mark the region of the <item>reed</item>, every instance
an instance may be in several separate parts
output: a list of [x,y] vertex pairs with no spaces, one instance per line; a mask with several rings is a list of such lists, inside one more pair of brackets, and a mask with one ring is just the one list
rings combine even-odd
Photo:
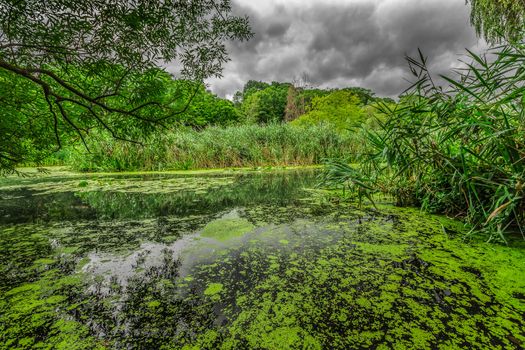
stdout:
[[416,204],[427,210],[462,217],[474,226],[476,232],[484,232],[490,242],[495,240],[506,242],[509,234],[517,233],[525,239],[523,227],[525,223],[525,111],[525,47],[522,42],[494,47],[485,55],[477,55],[468,51],[468,63],[465,68],[456,70],[453,77],[442,77],[450,84],[446,89],[436,85],[428,71],[426,58],[420,53],[418,58],[408,58],[411,71],[416,79],[410,89],[405,92],[397,106],[393,107],[384,104],[379,108],[389,117],[384,121],[378,121],[380,127],[375,130],[364,130],[367,149],[358,156],[361,168],[355,169],[335,160],[328,163],[327,180],[354,188],[358,187],[362,194],[369,195],[378,191],[386,192],[397,198],[400,204]]
[[108,135],[92,135],[90,143],[90,154],[82,147],[68,150],[62,156],[61,162],[73,166],[76,170],[85,171],[157,170],[168,170],[240,167],[289,166],[311,165],[320,164],[325,158],[335,158],[351,161],[359,146],[359,142],[351,132],[337,133],[329,126],[316,126],[305,128],[284,124],[272,124],[268,125],[241,125],[225,127],[209,127],[200,131],[189,128],[175,129],[168,132],[163,131],[153,134],[141,145],[116,140]]

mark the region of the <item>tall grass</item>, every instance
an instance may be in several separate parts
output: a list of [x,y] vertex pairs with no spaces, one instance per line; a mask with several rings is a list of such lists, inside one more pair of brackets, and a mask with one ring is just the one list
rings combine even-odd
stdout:
[[90,153],[80,147],[69,151],[69,155],[61,159],[80,171],[100,171],[194,169],[236,167],[288,166],[320,164],[324,158],[343,158],[348,161],[352,161],[352,155],[356,153],[359,145],[351,133],[337,133],[329,126],[317,126],[306,128],[296,127],[285,124],[262,125],[244,125],[225,127],[210,127],[200,131],[189,129],[177,129],[167,132],[163,131],[154,134],[141,145],[119,141],[107,135],[92,135],[90,141]]
[[352,185],[367,195],[378,190],[392,194],[403,204],[416,204],[427,210],[464,217],[480,231],[485,232],[489,241],[493,240],[506,241],[508,232],[516,232],[525,238],[523,227],[525,223],[525,111],[525,46],[520,43],[495,47],[482,57],[469,51],[467,68],[456,71],[454,78],[442,77],[451,84],[445,89],[435,85],[427,69],[426,59],[422,54],[416,59],[408,58],[416,82],[402,97],[398,106],[394,108],[384,105],[381,109],[389,116],[385,122],[380,122],[379,131],[367,131],[366,143],[367,151],[360,156],[363,166],[360,170],[353,169],[340,162],[330,162],[328,180]]

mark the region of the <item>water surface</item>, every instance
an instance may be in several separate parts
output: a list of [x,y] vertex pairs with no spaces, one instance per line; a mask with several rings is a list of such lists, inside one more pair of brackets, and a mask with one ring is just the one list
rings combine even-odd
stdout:
[[525,247],[519,240],[507,247],[462,241],[464,227],[457,221],[381,204],[378,209],[357,206],[328,197],[314,187],[318,181],[314,171],[288,171],[284,172],[225,172],[213,175],[125,175],[46,176],[0,179],[0,348],[127,349],[457,349],[465,348],[520,349],[525,343]]

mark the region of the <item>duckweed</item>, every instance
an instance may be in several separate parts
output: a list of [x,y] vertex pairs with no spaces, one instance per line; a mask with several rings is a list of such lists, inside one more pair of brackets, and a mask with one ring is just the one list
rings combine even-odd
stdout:
[[223,289],[223,284],[219,283],[210,283],[204,292],[204,295],[213,296],[220,293]]
[[241,237],[252,230],[255,226],[248,221],[244,219],[221,219],[213,221],[206,225],[201,234],[202,237],[212,238],[221,241],[227,241],[236,238]]
[[[16,206],[40,203],[21,178],[19,183],[11,179],[6,188],[0,187],[0,207],[5,217],[0,224],[0,349],[251,349],[471,349],[475,348],[520,349],[525,345],[525,244],[518,240],[502,246],[462,240],[465,227],[457,221],[384,204],[375,209],[331,202],[302,189],[291,181],[298,174],[268,174],[219,180],[223,196],[214,197],[211,190],[189,196],[171,195],[159,190],[180,180],[161,178],[136,184],[143,198],[133,204],[126,195],[106,195],[124,190],[126,180],[114,178],[71,179],[71,186],[54,197],[56,209],[73,204],[82,208],[60,220],[52,213],[14,217]],[[304,174],[300,187],[313,186],[316,177]],[[210,179],[196,178],[186,183],[204,183]],[[235,195],[236,187],[248,189]]]

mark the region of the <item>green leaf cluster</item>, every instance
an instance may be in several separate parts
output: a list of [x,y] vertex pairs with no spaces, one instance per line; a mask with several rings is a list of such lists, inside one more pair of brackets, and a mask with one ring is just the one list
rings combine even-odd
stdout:
[[367,115],[360,104],[360,100],[356,95],[349,91],[341,90],[337,90],[327,95],[319,97],[314,97],[309,111],[292,122],[294,125],[306,127],[319,124],[329,124],[339,131],[347,130],[359,126],[364,122]]
[[471,22],[474,26],[477,32],[490,42],[499,42],[503,40],[514,41],[518,41],[523,38],[525,31],[525,2],[520,0],[467,0],[471,5],[472,9],[471,14]]

